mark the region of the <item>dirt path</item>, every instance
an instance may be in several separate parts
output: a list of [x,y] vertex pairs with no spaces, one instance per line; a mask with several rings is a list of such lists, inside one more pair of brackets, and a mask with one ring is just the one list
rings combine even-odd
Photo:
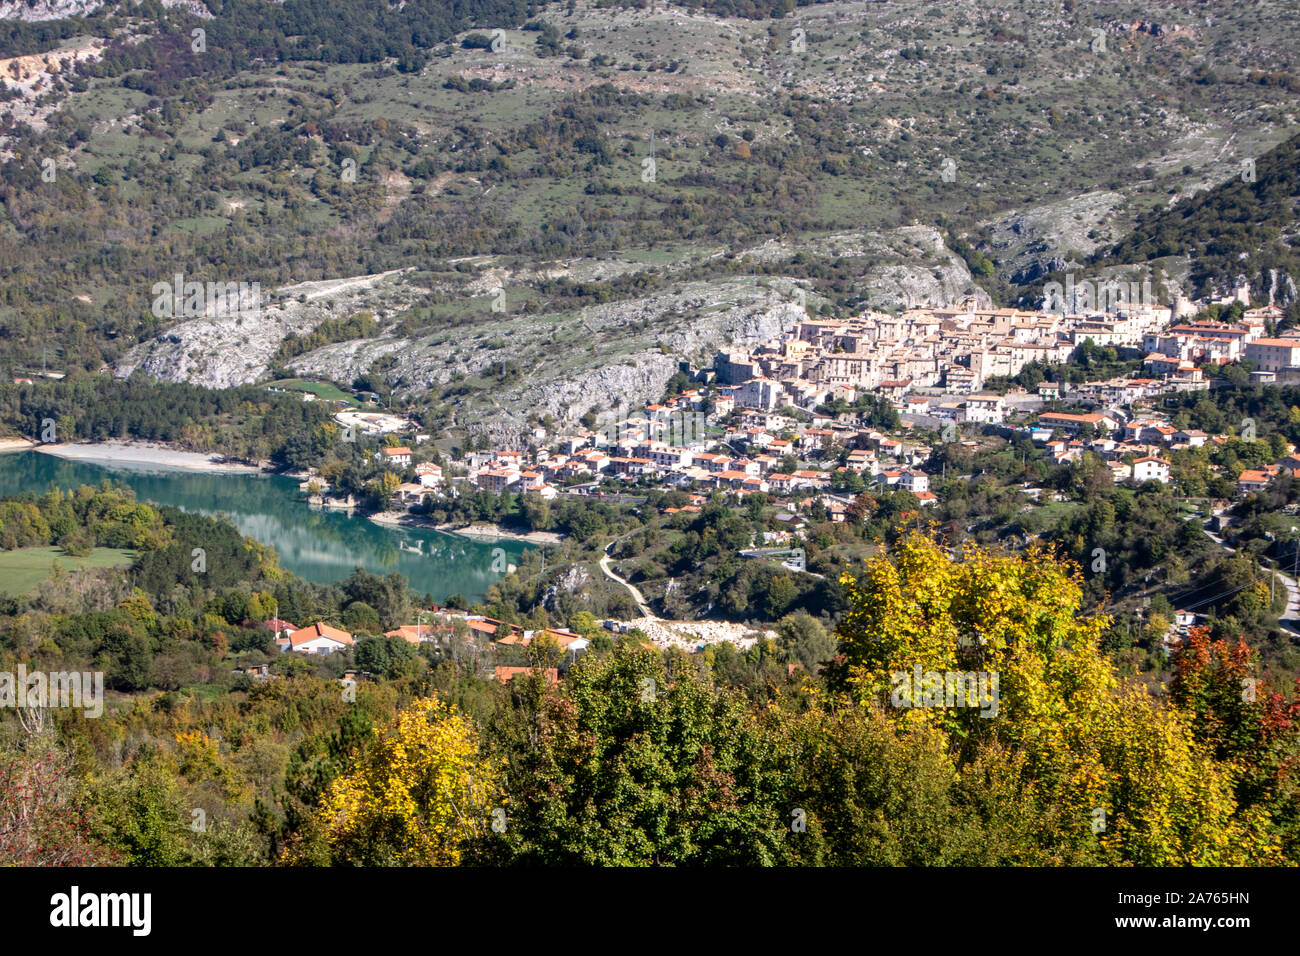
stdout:
[[636,587],[613,571],[610,562],[609,551],[614,542],[610,542],[606,547],[604,556],[599,561],[601,569],[605,576],[627,588],[632,595],[643,617],[655,620],[655,616],[651,611],[646,600],[641,592]]

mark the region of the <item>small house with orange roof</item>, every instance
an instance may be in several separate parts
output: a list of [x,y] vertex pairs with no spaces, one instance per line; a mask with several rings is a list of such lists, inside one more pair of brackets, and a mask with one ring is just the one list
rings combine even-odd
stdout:
[[341,629],[335,628],[322,622],[317,623],[294,631],[288,635],[284,649],[306,654],[329,654],[353,646],[355,642],[351,634]]

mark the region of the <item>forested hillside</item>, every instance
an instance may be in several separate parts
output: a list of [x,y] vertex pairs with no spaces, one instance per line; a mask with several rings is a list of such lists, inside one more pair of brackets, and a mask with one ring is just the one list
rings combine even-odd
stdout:
[[[944,20],[930,2],[806,5],[774,4],[444,3],[210,3],[211,19],[179,6],[107,4],[79,20],[3,24],[0,57],[54,48],[80,51],[67,69],[14,86],[0,125],[0,366],[5,378],[41,367],[91,374],[174,324],[150,308],[152,284],[180,273],[201,281],[259,282],[273,308],[284,285],[410,268],[410,285],[425,291],[399,319],[402,331],[460,345],[494,281],[505,281],[512,309],[575,324],[582,307],[608,303],[648,312],[649,332],[702,293],[683,290],[672,305],[643,299],[659,287],[673,295],[689,278],[714,302],[735,301],[724,280],[738,274],[807,279],[821,309],[844,311],[987,293],[1007,305],[1030,299],[1043,275],[1120,241],[1130,219],[1149,213],[1154,200],[1223,182],[1284,138],[1292,66],[1286,31],[1273,8],[1225,10],[1207,47],[1197,19],[1172,2],[1158,11],[1176,29],[1147,33],[1107,8],[1068,3],[1057,22],[1040,23],[1037,3],[958,4]],[[974,278],[953,274],[944,254],[922,262],[892,241],[863,233],[934,227],[965,260]],[[939,176],[945,158],[960,158],[954,183]],[[1260,159],[1258,188],[1282,176]],[[1088,46],[1094,29],[1109,37],[1103,54]],[[374,367],[374,377],[399,385],[392,368]],[[424,391],[429,382],[403,382],[404,392]],[[1269,275],[1244,268],[1259,288]],[[1035,206],[1051,210],[1025,228]]]
[[201,4],[210,17],[191,16],[186,8],[176,10],[154,0],[136,3],[109,3],[84,18],[35,23],[9,21],[0,30],[0,57],[46,51],[57,40],[84,34],[104,34],[127,18],[162,19],[168,17],[203,25],[213,46],[228,52],[222,66],[245,66],[254,59],[275,60],[318,60],[328,62],[376,62],[393,56],[414,67],[420,52],[471,26],[516,27],[537,5],[523,0],[471,0],[450,4],[436,0],[410,0],[397,6],[382,0],[354,0],[342,6],[322,0],[286,0],[280,3],[263,0],[206,0]]
[[[1162,204],[1137,220],[1133,232],[1093,261],[1099,265],[1144,262],[1171,256],[1192,256],[1191,275],[1198,293],[1207,293],[1223,287],[1238,274],[1253,279],[1274,270],[1284,277],[1300,277],[1300,256],[1293,244],[1300,218],[1300,135],[1270,150],[1242,174],[1172,206]],[[1291,300],[1296,293],[1284,287],[1276,290]]]
[[[1290,4],[1109,0],[26,0],[0,5],[0,549],[0,866],[1101,867],[1300,867],[1300,348],[1269,340],[1300,322],[1300,36]],[[1045,282],[1147,281],[1155,300],[1113,315],[1040,309]],[[102,679],[101,711],[14,697],[18,673]],[[263,914],[226,906],[225,921],[256,933]],[[1002,893],[981,916],[1026,904]]]
[[[60,441],[132,439],[165,442],[194,451],[213,452],[256,461],[284,455],[290,439],[303,440],[328,428],[334,444],[338,432],[324,404],[305,403],[297,396],[271,394],[262,388],[248,387],[216,391],[185,384],[151,383],[143,380],[121,381],[101,375],[64,382],[41,382],[28,385],[0,384],[0,420],[13,432],[35,438],[44,434]],[[323,439],[319,439],[315,456],[306,459],[282,462],[301,465],[318,459]],[[53,422],[54,432],[48,432],[46,422]]]
[[[956,558],[926,534],[908,533],[842,578],[848,607],[831,644],[813,653],[806,623],[741,654],[725,643],[696,657],[647,650],[638,631],[615,639],[583,611],[567,622],[594,641],[576,664],[542,639],[521,650],[525,671],[508,684],[483,679],[482,648],[462,625],[419,647],[381,634],[413,613],[401,580],[358,572],[337,587],[310,586],[279,571],[273,554],[246,541],[221,521],[138,505],[109,487],[3,503],[4,526],[27,528],[21,547],[80,536],[140,550],[130,574],[68,569],[29,597],[0,603],[0,668],[103,670],[109,694],[101,720],[63,707],[49,733],[30,734],[7,707],[0,723],[0,785],[22,784],[23,826],[0,813],[0,864],[78,862],[135,865],[1150,865],[1294,863],[1300,846],[1293,808],[1297,713],[1258,673],[1246,645],[1198,633],[1177,653],[1171,694],[1159,699],[1120,680],[1098,644],[1109,620],[1085,608],[1079,574],[1046,552],[1010,556],[969,548]],[[278,653],[261,621],[276,614],[343,625],[359,636],[355,649],[318,658]],[[919,672],[957,668],[1001,675],[1001,686],[947,710],[898,685],[915,664]],[[255,679],[233,670],[270,661],[272,677]],[[363,672],[353,694],[337,680],[350,667]],[[206,548],[208,570],[194,571],[193,548]],[[559,687],[543,675],[558,663],[567,675]],[[1239,689],[1248,678],[1259,692],[1243,702]]]

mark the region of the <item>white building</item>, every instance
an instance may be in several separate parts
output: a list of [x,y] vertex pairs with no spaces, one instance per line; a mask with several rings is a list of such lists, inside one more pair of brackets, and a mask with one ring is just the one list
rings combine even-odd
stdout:
[[913,469],[906,469],[899,475],[898,484],[902,489],[916,494],[930,491],[928,475],[924,472]]
[[1164,483],[1168,483],[1170,479],[1170,463],[1162,458],[1154,457],[1145,457],[1136,460],[1133,464],[1133,479],[1139,483],[1149,480],[1154,480]]
[[972,395],[965,401],[964,422],[971,423],[1001,424],[1005,418],[1006,405],[1003,397],[995,394],[980,393]]
[[321,622],[316,623],[293,632],[277,643],[281,643],[282,649],[307,654],[328,654],[345,649],[355,643],[352,635],[345,631],[332,627]]

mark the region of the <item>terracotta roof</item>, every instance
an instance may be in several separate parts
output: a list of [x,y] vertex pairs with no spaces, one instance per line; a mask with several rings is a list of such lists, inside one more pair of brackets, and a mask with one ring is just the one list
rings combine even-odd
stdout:
[[558,643],[562,648],[566,648],[575,641],[583,639],[582,635],[563,629],[559,629],[547,628],[544,633]]
[[319,638],[327,638],[348,645],[354,645],[354,639],[350,633],[323,623],[318,622],[312,625],[302,628],[291,633],[288,638],[290,645],[295,646]]
[[385,633],[384,637],[400,637],[410,643],[414,644],[419,643],[421,637],[430,633],[430,628],[421,628],[415,625],[403,625],[394,630]]
[[1055,413],[1041,413],[1038,420],[1049,419],[1055,421],[1067,421],[1096,424],[1108,417],[1098,413],[1085,414]]

